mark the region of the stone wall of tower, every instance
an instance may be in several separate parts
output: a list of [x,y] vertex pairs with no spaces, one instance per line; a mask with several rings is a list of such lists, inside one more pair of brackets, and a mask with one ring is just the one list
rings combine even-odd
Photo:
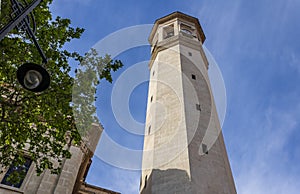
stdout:
[[[184,54],[181,55],[182,72],[186,77],[188,79],[183,79],[184,97],[186,124],[190,143],[188,147],[189,158],[191,169],[191,180],[193,187],[193,193],[218,193],[231,194],[236,192],[232,175],[225,147],[223,140],[223,136],[220,132],[220,127],[218,117],[208,76],[207,70],[205,67],[205,61],[200,53],[203,52],[200,47],[196,49],[190,46],[188,47],[183,45],[180,52]],[[212,142],[205,142],[204,136],[211,135],[206,132],[208,131],[212,134],[210,140]],[[203,153],[202,144],[208,145],[208,154]],[[195,108],[195,104],[199,104],[201,108],[200,111]],[[199,118],[195,118],[197,110],[200,113]],[[191,95],[194,91],[197,95],[197,99]],[[186,55],[184,53],[192,53],[192,56]],[[195,79],[192,79],[191,75],[195,75]],[[196,127],[194,121],[198,121]]]
[[[220,127],[208,76],[208,63],[202,48],[202,44],[205,38],[198,20],[190,16],[177,12],[175,12],[156,21],[149,39],[152,46],[152,56],[150,64],[150,77],[146,123],[141,183],[141,187],[140,192],[144,194],[157,193],[201,193],[232,194],[236,193],[228,159]],[[151,126],[151,133],[149,134],[149,126]]]
[[[178,45],[162,51],[157,55],[157,60],[153,64],[151,68],[151,73],[149,89],[148,108],[148,112],[146,122],[144,150],[148,150],[150,151],[144,152],[143,169],[148,168],[147,164],[151,162],[150,170],[146,170],[142,171],[142,181],[141,188],[147,189],[151,189],[151,193],[162,193],[167,186],[166,181],[161,181],[160,178],[169,179],[174,182],[168,186],[173,187],[174,184],[182,185],[179,188],[186,189],[184,185],[180,184],[184,181],[179,179],[173,179],[177,172],[185,174],[186,182],[188,182],[189,173],[190,175],[187,147],[187,139],[185,127],[184,107],[183,106],[183,92],[181,76],[181,68],[179,50],[179,46]],[[149,135],[149,126],[151,126],[151,131]],[[144,186],[146,182],[147,181],[148,188]],[[170,170],[168,169],[174,169],[174,171]]]

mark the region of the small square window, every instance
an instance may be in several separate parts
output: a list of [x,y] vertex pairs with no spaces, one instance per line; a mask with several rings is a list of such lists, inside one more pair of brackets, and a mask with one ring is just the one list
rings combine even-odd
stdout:
[[192,74],[192,79],[196,80],[196,75]]
[[189,56],[192,56],[192,53],[190,52],[188,52]]
[[196,104],[196,109],[200,111],[201,111],[201,107],[200,104]]

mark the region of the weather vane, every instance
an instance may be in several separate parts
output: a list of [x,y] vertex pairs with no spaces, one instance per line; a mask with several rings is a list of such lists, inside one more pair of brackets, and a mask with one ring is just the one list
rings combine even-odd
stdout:
[[25,31],[32,40],[39,53],[42,58],[42,65],[38,65],[33,63],[26,63],[19,67],[17,71],[17,78],[20,84],[27,90],[35,92],[39,92],[43,91],[49,87],[50,83],[50,78],[49,74],[43,66],[47,63],[47,59],[36,38],[34,34],[36,27],[33,14],[31,14],[33,29],[31,29],[29,16],[30,12],[43,0],[35,0],[31,3],[25,7],[21,3],[16,0],[11,0],[11,4],[13,12],[14,18],[6,25],[1,29],[0,34],[0,40],[2,40],[13,28],[17,27],[17,29]]

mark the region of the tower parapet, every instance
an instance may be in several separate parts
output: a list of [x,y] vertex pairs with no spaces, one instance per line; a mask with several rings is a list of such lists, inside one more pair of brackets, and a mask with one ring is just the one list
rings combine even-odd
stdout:
[[175,12],[171,14],[156,20],[151,32],[148,40],[151,46],[151,55],[152,53],[151,60],[148,66],[151,68],[153,62],[158,52],[172,47],[175,45],[186,45],[200,51],[205,62],[206,67],[208,68],[208,62],[204,53],[202,46],[206,38],[202,28],[198,19],[194,17],[184,14],[180,12]]

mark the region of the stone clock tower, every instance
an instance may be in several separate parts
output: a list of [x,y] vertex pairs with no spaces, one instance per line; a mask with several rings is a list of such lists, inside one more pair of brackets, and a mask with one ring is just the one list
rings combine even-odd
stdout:
[[208,62],[202,47],[205,37],[198,19],[179,12],[175,12],[156,21],[150,35],[149,40],[151,47],[152,60],[149,64],[150,76],[145,133],[140,193],[147,194],[235,194],[236,191],[222,135],[212,92],[208,76]]

